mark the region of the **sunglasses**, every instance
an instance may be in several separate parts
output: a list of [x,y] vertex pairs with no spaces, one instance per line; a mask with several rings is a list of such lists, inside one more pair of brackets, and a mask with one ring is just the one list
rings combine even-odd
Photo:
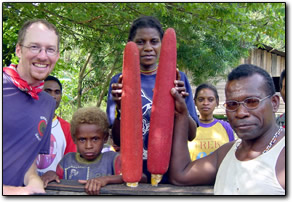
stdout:
[[239,108],[240,104],[244,104],[243,105],[246,109],[251,110],[258,108],[258,107],[262,101],[272,96],[273,95],[269,95],[269,96],[262,98],[262,99],[255,97],[246,98],[246,99],[240,102],[238,101],[233,100],[227,101],[223,104],[223,107],[228,111],[235,111]]

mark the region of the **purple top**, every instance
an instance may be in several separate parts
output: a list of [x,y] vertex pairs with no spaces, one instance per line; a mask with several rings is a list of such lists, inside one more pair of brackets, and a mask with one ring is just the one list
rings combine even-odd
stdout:
[[221,123],[221,124],[225,129],[228,135],[229,141],[233,141],[234,139],[234,134],[232,129],[229,123],[225,121],[216,119],[214,117],[214,121],[210,123],[206,123],[208,124],[200,122],[200,127],[208,128],[213,126],[214,125],[218,122]]
[[31,96],[15,87],[7,74],[3,73],[3,150],[3,168],[2,173],[4,185],[19,186],[24,186],[24,176],[28,169],[29,169],[39,153],[49,154],[51,128],[56,102],[50,95],[44,92],[39,92],[39,100],[35,100]]

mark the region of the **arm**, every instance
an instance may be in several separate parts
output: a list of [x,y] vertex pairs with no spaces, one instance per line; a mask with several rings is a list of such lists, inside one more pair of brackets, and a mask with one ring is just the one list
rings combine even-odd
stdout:
[[196,136],[197,124],[191,116],[188,117],[189,123],[188,138],[189,141],[192,141]]
[[[122,178],[121,171],[121,157],[119,154],[115,156],[113,163],[114,171],[115,175],[105,176],[92,179],[88,180],[79,180],[79,183],[84,184],[85,184],[85,192],[91,195],[98,195],[100,191],[101,187],[105,186],[108,184],[120,184],[124,182]],[[143,174],[141,179],[140,182],[147,182],[147,177]]]
[[[181,76],[179,71],[177,68],[177,80],[174,81],[175,87],[176,90],[181,94],[184,99],[185,97],[185,101],[192,102],[189,104],[194,105],[194,104],[192,100],[192,94],[191,97],[191,101],[188,101],[189,98],[187,97],[189,96],[191,92],[189,93],[187,92],[186,86],[187,86],[190,90],[190,86],[186,77],[184,76],[186,83],[186,85],[185,87],[185,82],[181,80]],[[196,137],[196,133],[197,125],[196,121],[190,116],[189,117],[189,125],[188,136],[188,140],[191,141]],[[187,107],[193,107],[191,108],[195,109],[195,106],[189,106]],[[196,116],[196,111],[194,110],[194,112]]]
[[116,114],[118,113],[117,110],[120,110],[121,106],[122,86],[122,75],[120,75],[117,81],[118,82],[113,81],[110,86],[109,91],[107,107],[107,114],[111,122],[113,118],[113,114],[115,114],[115,118],[112,123],[112,138],[115,145],[120,146],[120,114]]
[[44,189],[44,185],[43,182],[39,176],[38,176],[37,172],[36,159],[29,169],[26,173],[24,177],[24,185],[26,185],[32,192],[33,193],[45,193]]
[[285,175],[285,147],[284,147],[279,156],[277,161],[276,168],[276,175],[279,183],[284,190],[285,188],[285,178],[286,180]]
[[204,158],[191,162],[187,144],[188,138],[188,134],[189,126],[188,128],[189,121],[189,117],[187,108],[183,98],[182,98],[174,88],[170,91],[174,98],[175,102],[175,108],[176,110],[175,115],[175,119],[173,139],[172,152],[170,161],[169,174],[169,179],[172,184],[179,185],[189,185],[210,184],[214,183],[217,171],[217,151],[214,152],[210,155]]
[[[92,179],[88,180],[78,180],[79,183],[84,184],[85,184],[85,190],[87,194],[92,195],[99,195],[101,187],[103,187],[109,184],[120,184],[124,183],[123,178],[122,180],[122,175],[113,175],[109,176],[106,176]],[[143,174],[141,179],[140,182],[145,183],[147,182],[147,178],[145,174]]]
[[[188,136],[188,140],[191,141],[196,137],[196,134],[197,124],[193,118],[189,115],[188,118],[189,125]],[[184,99],[185,98],[189,96],[189,93],[186,92],[186,89],[184,85],[184,82],[179,80],[175,80],[175,87],[176,91],[178,91]]]
[[55,182],[60,183],[60,180],[58,176],[55,171],[49,170],[51,171],[48,171],[41,176],[41,178],[44,184],[44,187],[47,187],[48,183],[53,181],[57,181]]
[[44,186],[42,181],[40,177],[38,176],[37,171],[36,161],[34,161],[34,162],[31,166],[26,173],[24,177],[24,187],[22,186],[18,187],[12,186],[3,185],[3,195],[30,195],[36,193],[45,193]]
[[100,191],[101,187],[103,187],[107,185],[108,184],[122,184],[123,182],[122,175],[112,175],[110,176],[105,176],[88,180],[78,180],[79,183],[84,184],[85,184],[85,190],[87,194],[92,195],[98,195]]
[[112,135],[113,143],[117,145],[118,146],[120,146],[120,120],[116,118],[114,121],[112,128]]

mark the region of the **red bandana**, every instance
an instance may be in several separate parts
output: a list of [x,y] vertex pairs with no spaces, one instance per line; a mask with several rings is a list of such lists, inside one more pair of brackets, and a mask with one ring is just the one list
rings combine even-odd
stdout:
[[3,70],[5,73],[11,77],[12,81],[16,87],[18,87],[20,90],[25,92],[29,94],[33,98],[37,100],[39,99],[38,95],[37,94],[41,92],[44,85],[44,82],[41,82],[40,85],[34,87],[30,86],[27,82],[20,77],[16,69],[16,65],[12,64],[8,67],[4,67]]

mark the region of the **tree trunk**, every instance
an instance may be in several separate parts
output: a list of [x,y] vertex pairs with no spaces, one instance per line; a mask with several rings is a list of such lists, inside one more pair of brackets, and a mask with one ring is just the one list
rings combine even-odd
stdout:
[[100,106],[105,95],[108,89],[109,85],[111,79],[116,65],[119,59],[119,56],[117,55],[114,62],[113,66],[112,66],[110,71],[108,75],[107,76],[102,89],[100,94],[97,100],[97,102],[96,106],[99,107],[100,107]]
[[77,108],[80,108],[81,106],[82,90],[82,83],[84,78],[84,74],[88,64],[92,56],[93,51],[91,51],[88,55],[88,57],[84,65],[81,69],[79,74],[78,83],[78,88],[77,101],[78,105],[77,103]]

